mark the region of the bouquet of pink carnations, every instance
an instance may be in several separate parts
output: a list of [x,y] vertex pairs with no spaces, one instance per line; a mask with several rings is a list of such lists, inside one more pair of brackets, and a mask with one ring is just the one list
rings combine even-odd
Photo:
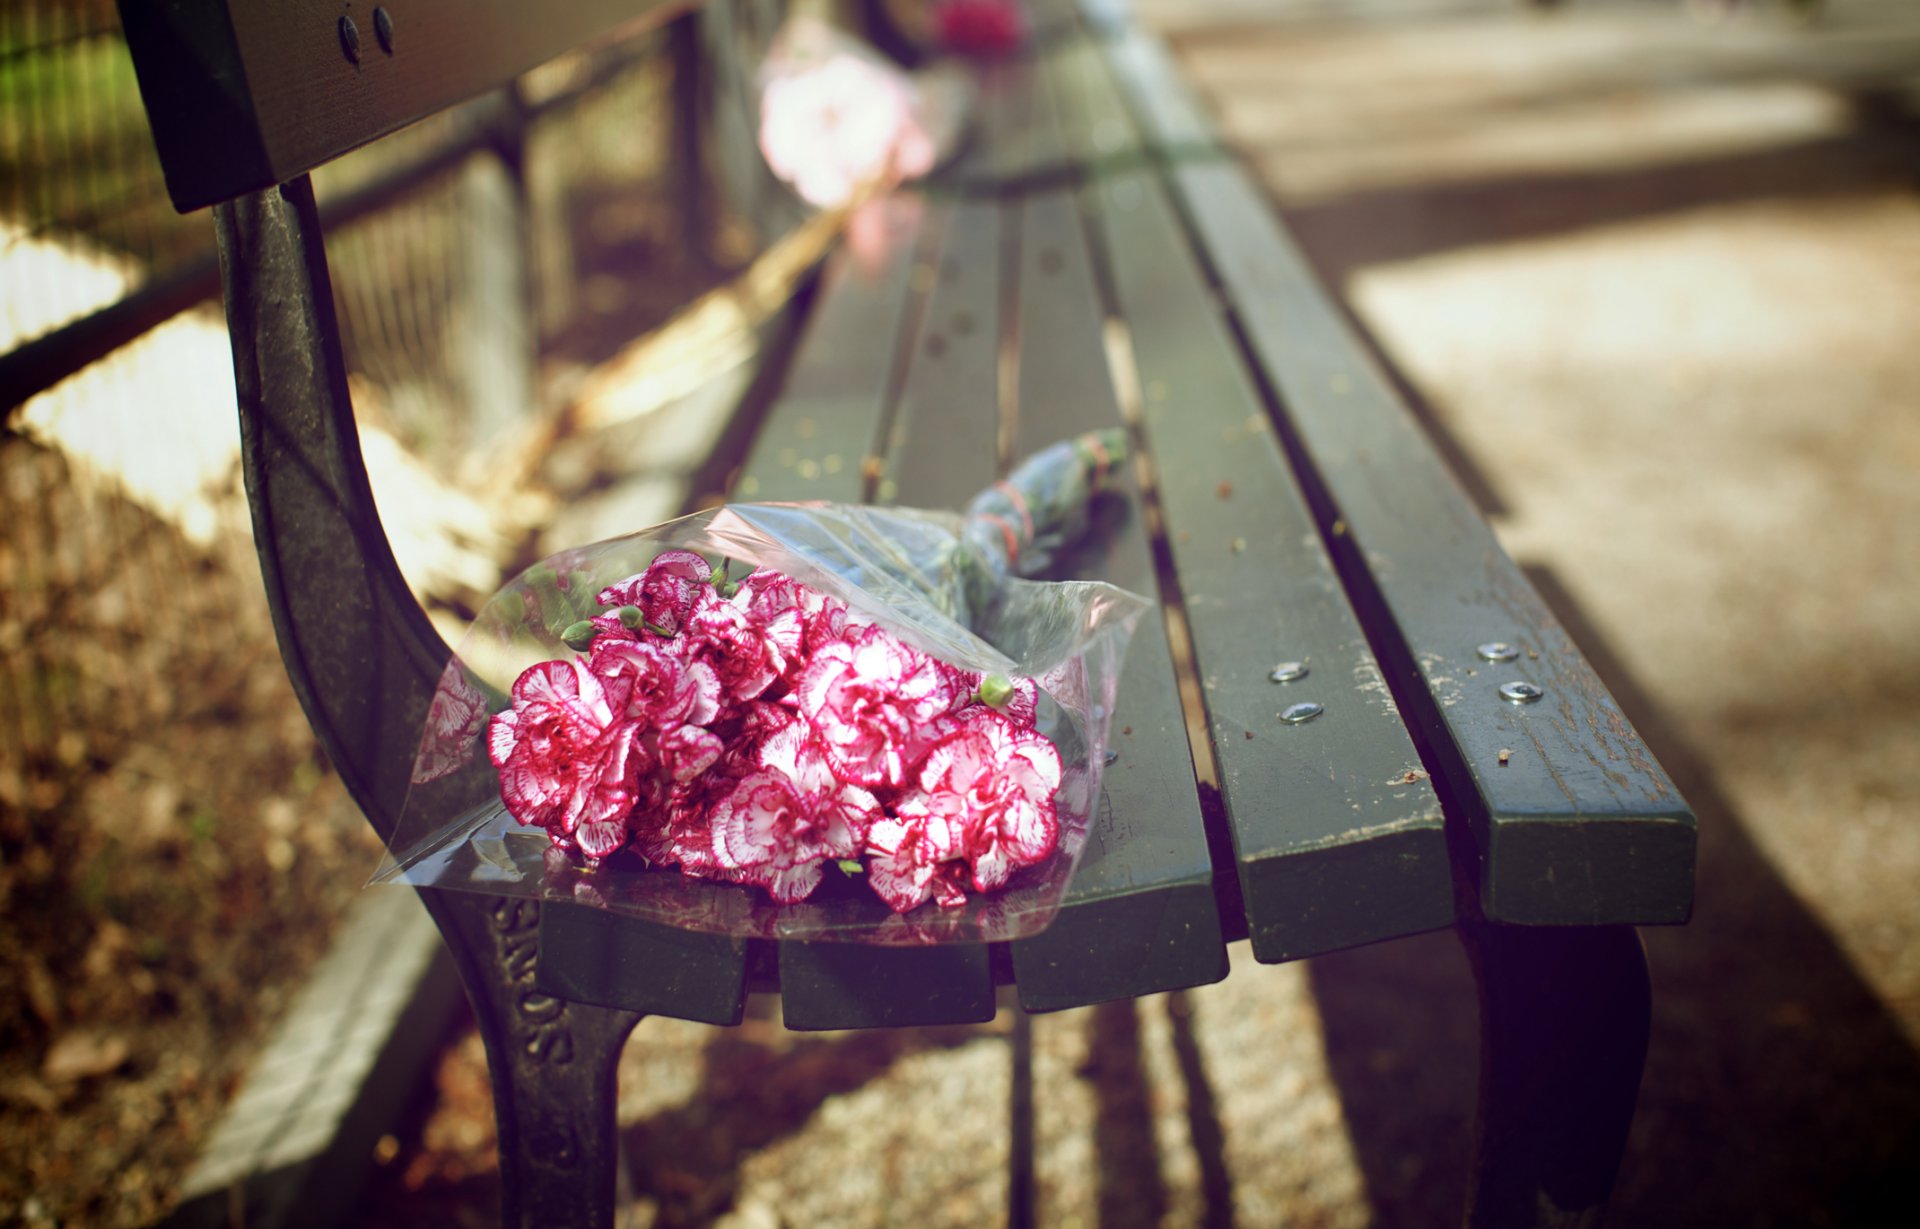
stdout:
[[[1042,926],[1058,905],[1096,797],[1119,662],[1144,600],[1100,583],[1023,580],[1084,528],[1090,502],[1123,446],[1119,432],[1101,432],[1045,450],[973,501],[964,516],[845,505],[732,505],[553,558],[525,573],[490,601],[447,670],[428,716],[408,801],[381,877],[514,895],[562,896],[684,925],[749,934],[911,941],[929,936],[1008,939]],[[899,925],[926,904],[940,925]]]

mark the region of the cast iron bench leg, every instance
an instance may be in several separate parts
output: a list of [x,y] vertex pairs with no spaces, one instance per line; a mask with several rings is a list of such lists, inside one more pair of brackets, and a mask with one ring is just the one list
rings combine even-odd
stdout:
[[1512,1226],[1597,1227],[1620,1164],[1643,1070],[1650,1020],[1650,989],[1644,953],[1633,927],[1535,928],[1498,925],[1475,919],[1458,927],[1479,983],[1481,1006],[1481,1070],[1474,1160],[1466,1220],[1473,1229],[1507,1229]]
[[539,902],[426,889],[421,893],[455,955],[486,1046],[494,1096],[502,1181],[502,1225],[514,1229],[542,1226],[595,1227],[613,1224],[618,1144],[615,1131],[616,1069],[619,1055],[640,1014],[568,1002],[536,991],[533,984],[539,925]]
[[1012,1007],[1009,1196],[1008,1229],[1033,1229],[1036,1223],[1036,1193],[1031,1018],[1019,1004]]

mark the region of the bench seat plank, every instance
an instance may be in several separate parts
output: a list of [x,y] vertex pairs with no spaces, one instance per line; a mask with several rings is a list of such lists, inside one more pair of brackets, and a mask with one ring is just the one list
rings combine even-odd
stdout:
[[912,345],[912,325],[930,273],[922,248],[940,238],[944,214],[929,216],[925,201],[912,194],[899,194],[874,203],[881,241],[874,261],[866,263],[844,244],[830,256],[806,327],[780,393],[765,416],[731,494],[741,501],[770,502],[814,499],[861,502],[868,457],[875,455],[901,346]]
[[[1099,218],[1120,317],[1128,328],[1171,557],[1177,566],[1254,952],[1263,961],[1281,961],[1445,926],[1455,917],[1442,811],[1273,433],[1270,419],[1166,199],[1147,170],[1119,170],[1086,187],[1089,211]],[[1088,139],[1102,119],[1122,113],[1110,81],[1083,61],[1058,74],[1059,86]],[[1286,705],[1308,699],[1324,706],[1323,714],[1298,726],[1277,720]],[[1277,684],[1268,676],[1280,660],[1304,662],[1310,672],[1300,681]]]
[[[1012,945],[1021,1003],[1031,1010],[1048,1010],[1220,981],[1227,969],[1209,847],[1166,628],[1155,609],[1144,618],[1130,646],[1111,722],[1110,745],[1118,757],[1106,769],[1102,803],[1060,915],[1046,932]],[[1119,401],[1107,372],[1103,305],[1076,196],[1070,188],[1043,187],[1005,206],[1019,224],[1016,301],[1018,382],[1012,453],[1019,457],[1064,437],[1123,424]],[[1063,563],[1062,574],[1096,576],[1158,600],[1160,592],[1137,489],[1128,473],[1121,486],[1128,494],[1124,522],[1092,536]],[[1035,147],[1054,161],[1079,155],[1058,121],[1057,104],[1038,64],[1022,65],[1034,78]]]
[[[1480,907],[1493,920],[1532,924],[1676,923],[1690,913],[1696,832],[1693,815],[1578,650],[1504,551],[1337,310],[1257,189],[1237,165],[1171,160],[1166,171],[1262,371],[1285,407],[1283,427],[1303,457],[1341,569],[1389,670],[1414,710],[1406,714],[1443,795],[1473,833]],[[1150,44],[1135,36],[1122,42],[1112,62],[1157,142],[1180,146],[1212,138],[1199,109]],[[1497,688],[1510,680],[1537,685],[1545,697],[1530,704],[1508,703]],[[1477,657],[1477,645],[1511,643],[1522,656],[1498,666]]]
[[[930,212],[938,222],[940,247],[925,250],[933,270],[923,308],[916,313],[902,351],[908,363],[897,406],[887,412],[886,468],[878,484],[879,501],[954,508],[991,480],[995,471],[995,388],[998,287],[996,212],[989,203],[941,203]],[[829,942],[781,942],[779,952],[783,1021],[789,1029],[844,1029],[916,1023],[985,1021],[994,1017],[995,1004],[988,946],[978,942],[903,949]]]

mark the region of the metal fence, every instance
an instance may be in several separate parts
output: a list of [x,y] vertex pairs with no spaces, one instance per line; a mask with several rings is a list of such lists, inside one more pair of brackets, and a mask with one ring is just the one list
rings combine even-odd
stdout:
[[[0,870],[35,867],[34,900],[67,909],[86,859],[121,840],[127,764],[181,815],[210,778],[280,780],[315,754],[281,672],[246,532],[230,359],[217,303],[218,273],[208,215],[177,216],[168,201],[112,0],[0,0],[0,531]],[[698,49],[727,41],[745,64],[770,35],[780,4],[735,0],[686,23],[542,66],[506,95],[481,100],[347,156],[316,174],[355,400],[368,437],[425,505],[461,515],[490,503],[483,444],[510,418],[551,411],[575,375],[703,289],[764,240],[767,183],[748,166],[695,177],[688,159],[706,138],[675,116],[742,125],[748,104],[741,75],[697,81],[684,74]],[[410,578],[461,592],[487,588],[507,542],[453,532],[451,565]],[[12,1032],[27,981],[0,955],[0,1039]],[[163,732],[201,732],[205,763],[165,766]],[[712,180],[732,206],[688,196],[688,183]]]

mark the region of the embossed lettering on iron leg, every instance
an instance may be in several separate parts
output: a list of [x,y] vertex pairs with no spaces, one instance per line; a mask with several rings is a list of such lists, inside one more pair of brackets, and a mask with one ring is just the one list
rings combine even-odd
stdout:
[[525,1055],[534,1062],[562,1066],[572,1062],[576,1049],[567,1018],[566,1001],[534,990],[539,922],[539,902],[507,899],[493,908],[492,915],[500,946],[501,964],[512,986],[518,991],[514,1000],[513,1027]]

